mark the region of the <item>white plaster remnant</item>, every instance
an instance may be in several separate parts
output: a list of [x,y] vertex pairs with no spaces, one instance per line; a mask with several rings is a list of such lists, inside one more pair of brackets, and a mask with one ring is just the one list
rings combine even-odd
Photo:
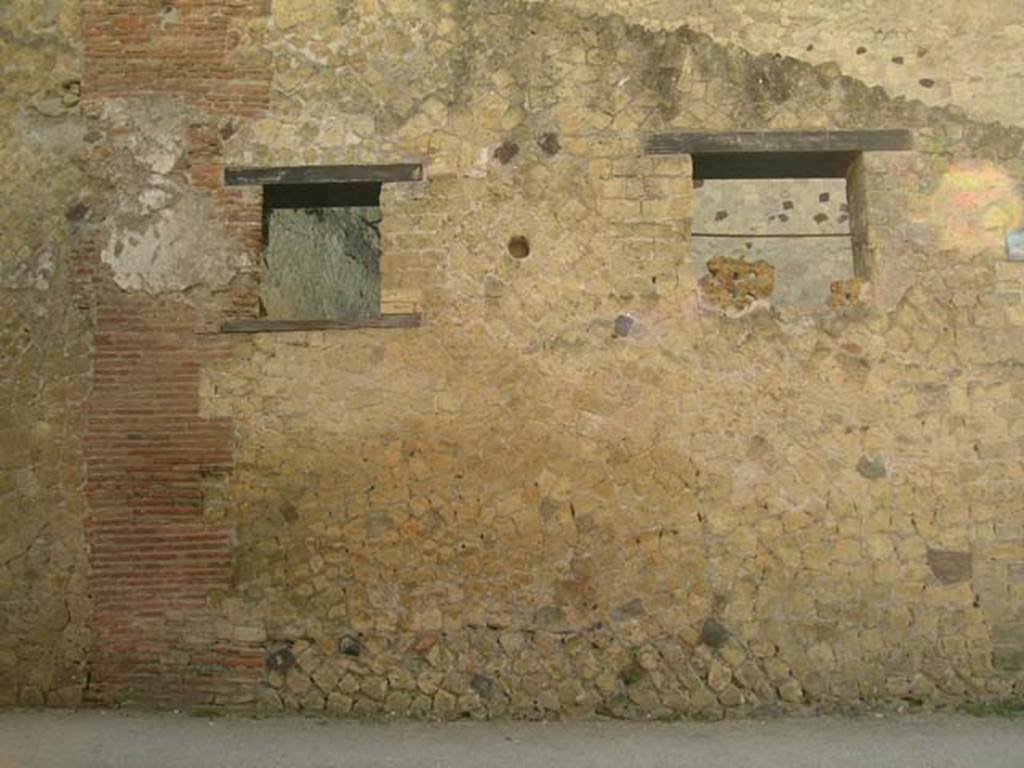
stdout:
[[115,281],[122,289],[152,293],[178,291],[199,285],[215,288],[226,286],[239,269],[247,266],[249,259],[241,245],[232,238],[217,214],[212,200],[204,193],[191,188],[179,172],[185,155],[189,122],[187,112],[178,103],[122,100],[105,104],[102,119],[128,136],[121,141],[124,184],[118,209],[112,217],[109,237],[101,253],[102,261],[112,268]]
[[248,258],[240,246],[232,242],[215,216],[210,202],[193,193],[186,193],[171,207],[161,210],[144,229],[122,227],[114,230],[101,254],[102,261],[113,269],[115,281],[122,289],[155,293],[183,290],[198,285],[212,287],[225,286],[237,272],[248,264]]

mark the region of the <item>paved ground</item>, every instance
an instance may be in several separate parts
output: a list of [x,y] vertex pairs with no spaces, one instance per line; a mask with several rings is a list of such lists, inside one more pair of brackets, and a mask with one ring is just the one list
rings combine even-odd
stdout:
[[0,768],[186,767],[215,766],[312,768],[343,766],[517,768],[521,766],[586,767],[757,768],[851,767],[864,768],[1024,768],[1024,720],[939,716],[848,719],[820,718],[700,723],[640,724],[617,722],[553,723],[366,724],[294,718],[210,720],[185,716],[92,711],[73,713],[49,712],[0,712]]

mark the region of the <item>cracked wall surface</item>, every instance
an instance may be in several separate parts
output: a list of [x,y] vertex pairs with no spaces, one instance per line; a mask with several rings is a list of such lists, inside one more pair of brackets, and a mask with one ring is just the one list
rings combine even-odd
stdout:
[[85,683],[89,607],[85,574],[82,438],[90,369],[88,319],[77,288],[72,256],[78,223],[86,213],[80,204],[81,177],[74,160],[84,132],[78,112],[81,65],[74,3],[34,6],[13,4],[0,11],[0,57],[4,62],[4,88],[0,98],[0,165],[3,169],[4,195],[0,205],[0,536],[0,706],[67,706],[79,703]]
[[[88,556],[91,614],[71,613],[89,673],[78,689],[88,702],[415,717],[703,716],[953,704],[1021,696],[1024,671],[1024,530],[1020,518],[1024,266],[1006,261],[1003,238],[1022,222],[1022,130],[987,121],[1001,105],[985,94],[950,109],[902,98],[903,79],[883,75],[891,94],[809,55],[781,58],[799,25],[788,15],[749,11],[765,31],[755,44],[720,31],[736,3],[696,16],[693,29],[631,24],[627,18],[670,16],[689,5],[631,3],[626,18],[516,0],[279,0],[257,4],[184,2],[145,9],[81,0],[85,61],[81,115],[64,119],[82,133],[77,164],[53,163],[83,181],[73,259],[42,255],[18,267],[23,306],[68,263],[88,276],[77,289],[94,322],[67,363],[91,378],[84,426],[74,396],[57,392],[54,407],[70,425],[65,466],[87,510],[82,518],[26,518],[14,557],[34,564],[32,541],[62,535],[76,564]],[[718,264],[716,287],[691,238],[697,209],[689,156],[642,157],[641,136],[657,130],[893,129],[914,131],[914,152],[867,154],[850,175],[850,225],[860,234],[857,278],[836,281],[808,307],[773,301],[766,268]],[[383,185],[379,231],[382,310],[422,312],[417,329],[225,336],[220,323],[259,315],[262,207],[259,189],[224,187],[225,166],[424,162],[425,181]],[[53,605],[53,627],[66,620],[51,582],[36,568],[7,583],[33,585],[24,606]],[[66,204],[50,190],[38,197],[60,233]],[[27,681],[8,696],[36,702],[56,686]],[[8,377],[13,403],[34,403],[21,375]],[[844,16],[812,30],[828,52],[834,23],[861,28]],[[45,107],[77,97],[60,85]],[[17,466],[49,466],[31,455]]]

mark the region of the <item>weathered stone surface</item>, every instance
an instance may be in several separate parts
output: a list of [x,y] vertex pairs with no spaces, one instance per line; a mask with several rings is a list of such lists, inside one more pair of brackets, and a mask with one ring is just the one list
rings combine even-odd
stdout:
[[970,552],[946,551],[929,549],[927,553],[927,562],[936,578],[943,584],[952,584],[969,581],[972,574],[972,557]]
[[856,306],[867,293],[867,287],[861,278],[849,278],[842,280],[838,280],[831,283],[828,301],[829,306],[834,309]]
[[5,193],[0,201],[0,539],[0,705],[72,707],[81,703],[87,676],[86,659],[90,643],[86,553],[83,544],[85,507],[82,489],[85,479],[82,445],[91,372],[90,313],[80,291],[82,277],[74,257],[90,221],[89,189],[77,160],[86,136],[79,95],[82,72],[77,2],[50,4],[8,4],[0,14],[0,57],[5,62],[0,101],[0,168]]
[[735,258],[716,256],[707,262],[708,274],[702,279],[700,285],[702,298],[711,305],[727,311],[745,311],[755,305],[769,300],[775,285],[775,268],[765,260],[747,262],[744,257]]

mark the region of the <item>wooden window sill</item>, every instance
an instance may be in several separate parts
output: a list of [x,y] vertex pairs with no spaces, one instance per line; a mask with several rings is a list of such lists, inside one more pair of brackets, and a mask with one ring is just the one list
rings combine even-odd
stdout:
[[223,323],[220,328],[221,333],[241,334],[341,330],[384,329],[415,328],[422,326],[422,317],[420,313],[383,314],[378,317],[352,320],[289,320],[255,319],[234,320]]

